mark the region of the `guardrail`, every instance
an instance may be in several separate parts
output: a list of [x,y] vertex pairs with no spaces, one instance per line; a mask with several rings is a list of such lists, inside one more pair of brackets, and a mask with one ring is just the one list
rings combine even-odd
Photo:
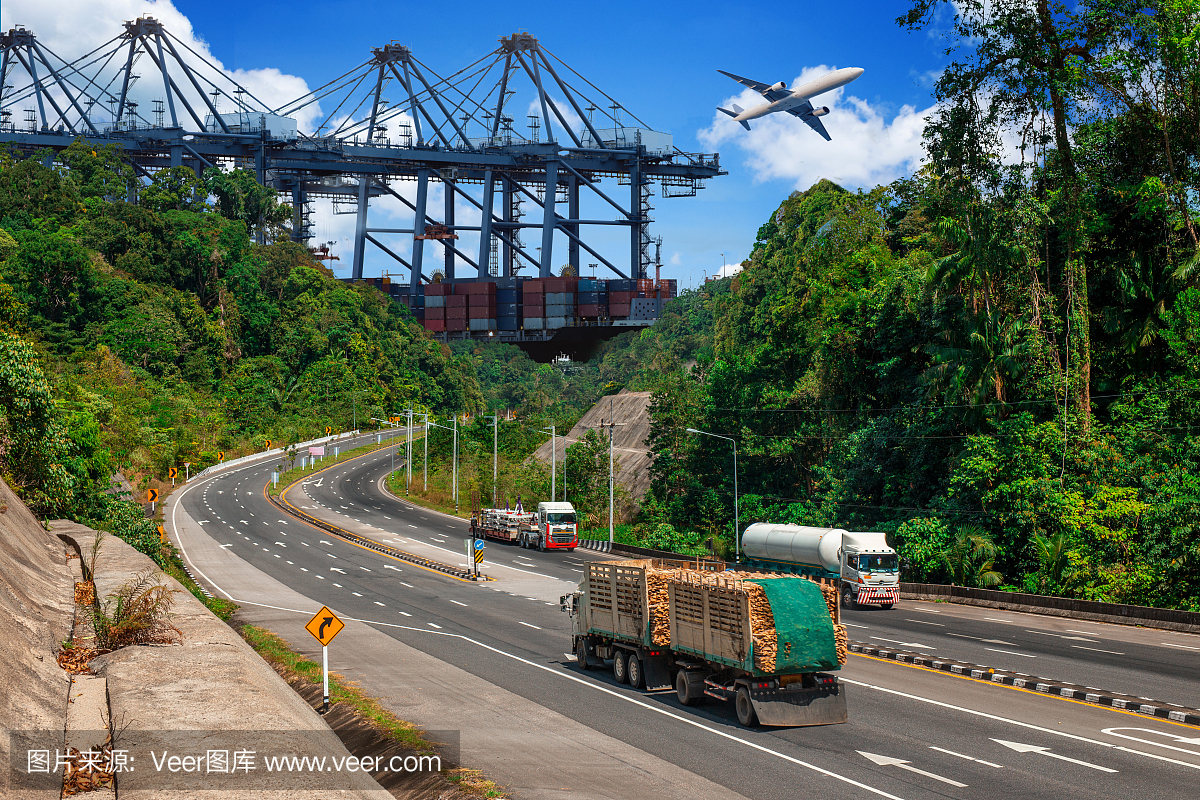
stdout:
[[[272,448],[272,449],[213,464],[188,478],[187,482],[198,479],[206,475],[229,468],[233,466],[277,454],[282,454],[286,453],[286,448]],[[349,432],[338,434],[298,443],[294,445],[297,451],[301,448],[356,438],[362,434],[361,429]]]
[[908,583],[901,582],[900,587],[901,597],[909,599],[943,599],[953,602],[1026,611],[1064,617],[1093,618],[1104,621],[1175,630],[1200,631],[1200,613],[1178,610],[1066,598],[947,585]]

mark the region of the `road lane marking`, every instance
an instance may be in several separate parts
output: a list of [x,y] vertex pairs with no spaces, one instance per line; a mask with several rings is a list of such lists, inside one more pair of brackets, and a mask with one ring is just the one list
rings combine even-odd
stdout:
[[1072,648],[1078,649],[1082,649],[1092,651],[1118,655],[1123,655],[1126,653],[1122,652],[1114,651],[1077,645],[1071,645]]
[[1050,751],[1048,747],[1025,744],[992,738],[991,740],[1019,753],[1026,753],[1030,752],[1087,767],[1107,773],[1114,774],[1118,772],[1117,770],[1064,756]]
[[1080,641],[1086,641],[1092,643],[1097,643],[1097,640],[1090,639],[1078,636],[1066,636],[1061,634],[1049,632],[1030,630],[1026,630],[1026,632],[1041,635],[1045,635],[1069,640]]
[[869,626],[862,625],[845,622],[841,623],[846,626],[859,628],[864,629],[869,629]]
[[384,606],[385,608],[385,604],[381,602],[377,601],[374,601],[375,604],[379,606]]
[[409,588],[415,588],[410,584],[403,581],[399,582],[405,586]]
[[431,622],[426,624],[430,625],[429,626],[440,630],[441,628],[442,627],[434,623]]
[[1088,632],[1080,631],[1076,631],[1069,629],[1064,629],[1068,632],[1074,633],[1078,633],[1090,635],[1101,635],[1090,631]]
[[957,633],[948,632],[944,635],[960,638],[970,639],[992,644],[998,644],[1010,646],[1018,646],[1013,643],[1001,640],[991,639],[984,639],[980,637],[976,637]]
[[1003,768],[1003,765],[998,764],[980,759],[936,746],[928,746],[933,750],[952,755],[960,758],[979,763],[996,768]]
[[935,626],[944,627],[946,626],[944,624],[928,621],[909,619],[904,620],[906,621],[921,624],[931,625]]
[[542,629],[538,626],[534,625],[522,621],[518,621],[519,624],[536,629],[540,630]]
[[879,766],[895,766],[908,771],[928,777],[959,788],[966,788],[967,785],[951,779],[914,767],[906,760],[874,754],[862,751],[856,751],[861,755]]
[[1170,643],[1161,643],[1162,646],[1165,646],[1179,648],[1193,650],[1200,650],[1200,647],[1195,647],[1189,646]]
[[371,570],[365,567],[361,566],[359,566],[360,571],[361,570],[370,572]]
[[344,588],[339,584],[335,582],[336,583],[333,583],[334,586],[340,588]]
[[397,613],[399,613],[407,617],[411,617],[412,616],[410,613],[401,611]]
[[1036,658],[1038,656],[1011,651],[1002,650],[991,648],[986,648],[984,649],[993,652],[1001,653],[1024,657],[1032,658]]
[[450,602],[454,603],[461,606],[467,606],[468,604],[455,600],[451,599]]
[[231,544],[223,544],[219,546],[222,548],[228,548],[234,546]]
[[907,647],[913,647],[929,649],[936,649],[935,647],[918,643],[910,642],[905,642],[888,638],[872,636],[870,638],[893,643]]

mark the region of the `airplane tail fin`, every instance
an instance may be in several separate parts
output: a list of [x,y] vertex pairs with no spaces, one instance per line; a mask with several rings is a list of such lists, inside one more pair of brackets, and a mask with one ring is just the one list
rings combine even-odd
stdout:
[[[744,110],[736,104],[732,104],[733,110],[726,109],[722,107],[718,107],[718,110],[730,116],[736,118]],[[751,130],[747,121],[739,121],[742,126],[747,130]]]

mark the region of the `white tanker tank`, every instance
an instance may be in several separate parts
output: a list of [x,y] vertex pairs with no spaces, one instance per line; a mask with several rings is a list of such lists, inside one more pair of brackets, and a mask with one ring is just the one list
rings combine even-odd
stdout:
[[857,604],[890,607],[898,600],[899,569],[897,553],[886,543],[886,535],[881,532],[852,532],[837,528],[826,528],[770,523],[756,523],[748,527],[742,536],[741,547],[748,566],[776,572],[786,572],[837,580],[844,604],[849,608]]

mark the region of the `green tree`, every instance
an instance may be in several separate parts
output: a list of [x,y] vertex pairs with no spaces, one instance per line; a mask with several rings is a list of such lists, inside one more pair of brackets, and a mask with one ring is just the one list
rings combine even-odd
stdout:
[[195,172],[187,167],[180,166],[161,169],[155,173],[150,183],[140,192],[139,203],[149,210],[161,213],[168,211],[204,211],[207,207],[207,197],[208,191],[204,181],[197,177]]
[[291,218],[292,210],[289,205],[281,204],[275,191],[258,183],[253,170],[237,169],[227,172],[211,167],[204,174],[204,182],[208,192],[216,198],[216,210],[225,218],[244,223],[248,230],[266,241],[274,241],[287,235],[286,224]]
[[999,585],[1003,579],[1001,574],[994,569],[998,551],[990,536],[978,525],[963,525],[956,530],[954,536],[942,552],[942,559],[954,585],[988,588]]

